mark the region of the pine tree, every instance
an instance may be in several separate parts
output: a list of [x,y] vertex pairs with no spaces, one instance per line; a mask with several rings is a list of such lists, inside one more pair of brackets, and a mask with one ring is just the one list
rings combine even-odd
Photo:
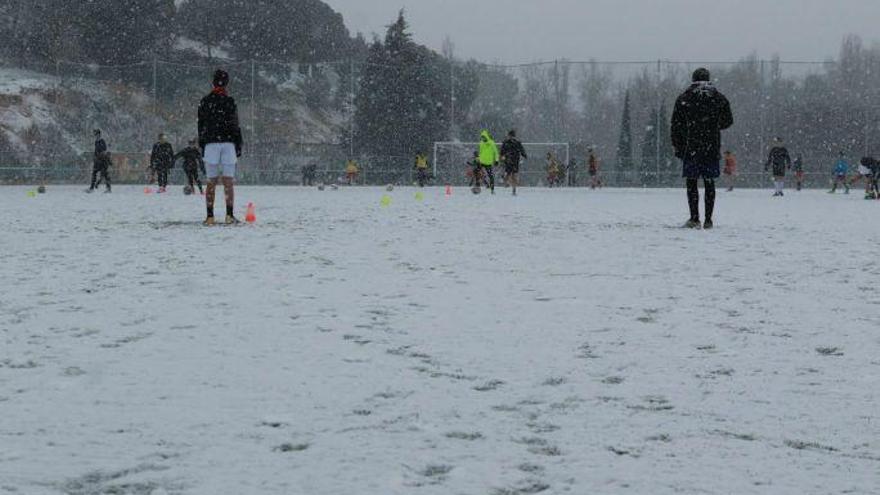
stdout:
[[631,118],[630,101],[629,91],[627,89],[625,96],[623,113],[621,123],[621,128],[617,151],[618,165],[618,170],[625,173],[633,171],[633,162]]
[[[409,157],[420,151],[427,152],[433,142],[448,139],[450,114],[447,104],[449,100],[449,78],[451,61],[413,41],[402,10],[395,23],[389,26],[384,41],[375,40],[371,47],[356,98],[355,127],[355,147],[360,152],[376,155],[406,157],[401,163],[409,164]],[[455,73],[457,85],[457,116],[467,114],[477,80],[470,75],[470,71],[457,68]]]
[[649,114],[648,121],[646,125],[645,137],[642,143],[641,156],[641,161],[642,175],[644,178],[655,177],[649,182],[653,184],[658,181],[657,172],[659,172],[658,167],[658,113],[657,109],[652,109]]

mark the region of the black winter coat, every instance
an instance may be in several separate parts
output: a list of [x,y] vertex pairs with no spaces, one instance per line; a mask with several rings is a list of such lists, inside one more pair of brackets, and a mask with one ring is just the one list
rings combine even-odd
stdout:
[[110,162],[110,158],[107,144],[102,138],[98,138],[95,142],[93,163],[95,168],[99,170],[109,168]]
[[173,149],[170,143],[164,143],[158,142],[154,144],[150,159],[151,167],[156,170],[167,170],[173,167],[175,156]]
[[527,155],[522,143],[516,138],[509,137],[504,140],[501,147],[500,154],[503,160],[506,165],[519,166],[521,159],[526,159]]
[[721,161],[721,131],[733,126],[733,117],[728,99],[709,82],[698,82],[693,84],[677,99],[672,117],[671,130],[672,143],[678,158],[706,164]]
[[199,147],[204,149],[208,143],[234,143],[237,154],[241,155],[242,141],[242,133],[240,127],[235,99],[227,95],[212,92],[201,100],[198,110],[198,125]]
[[201,152],[196,146],[188,146],[174,156],[174,160],[183,159],[183,166],[184,170],[191,171],[201,170],[205,174],[205,167]]
[[791,159],[788,150],[783,146],[777,146],[772,148],[769,154],[765,167],[765,172],[772,168],[772,172],[775,177],[784,177],[786,171],[791,165]]

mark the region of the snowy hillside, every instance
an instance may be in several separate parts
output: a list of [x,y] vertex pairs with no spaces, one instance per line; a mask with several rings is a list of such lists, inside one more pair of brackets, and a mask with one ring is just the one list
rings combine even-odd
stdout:
[[[92,128],[102,128],[115,154],[148,152],[159,132],[165,132],[176,146],[183,145],[196,134],[195,110],[202,95],[208,91],[210,80],[204,85],[189,89],[185,95],[168,94],[171,90],[180,91],[176,73],[163,73],[160,83],[161,99],[158,110],[149,85],[121,82],[112,77],[132,77],[135,72],[150,73],[150,66],[145,66],[120,72],[97,68],[90,77],[76,77],[66,74],[60,80],[53,75],[16,69],[0,68],[0,166],[75,165],[80,156],[92,150]],[[249,86],[233,88],[242,108],[242,123],[254,152],[281,152],[285,150],[253,142],[254,118],[261,134],[255,137],[272,141],[271,146],[288,145],[295,143],[332,143],[336,141],[344,118],[338,111],[315,112],[304,103],[300,88],[288,80],[280,82],[276,71],[272,74],[257,72],[262,98],[256,102],[257,111],[250,110],[254,103],[249,92]],[[81,71],[90,72],[88,68],[79,67]],[[192,76],[188,69],[182,73]],[[285,95],[281,101],[276,94]]]
[[143,195],[135,187],[118,187],[112,195],[85,195],[77,188],[50,187],[48,194],[28,199],[23,188],[0,188],[0,207],[7,217],[0,277],[7,282],[0,304],[0,492],[28,494],[529,494],[777,494],[880,493],[880,353],[880,298],[877,229],[865,232],[865,221],[880,214],[880,203],[810,191],[773,201],[764,190],[720,195],[714,231],[685,231],[675,227],[686,218],[683,190],[604,191],[524,189],[518,198],[429,190],[421,202],[408,187],[394,190],[390,207],[380,207],[381,189],[240,188],[237,201],[257,203],[256,226],[203,229],[201,197]]

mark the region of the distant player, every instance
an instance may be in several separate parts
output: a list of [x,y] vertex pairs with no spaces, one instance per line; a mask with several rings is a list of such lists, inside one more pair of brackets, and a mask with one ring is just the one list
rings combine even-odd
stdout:
[[599,164],[599,160],[592,148],[588,152],[587,164],[588,166],[588,174],[590,177],[590,187],[594,190],[602,187],[602,181],[600,175]]
[[241,155],[243,142],[235,99],[228,95],[229,74],[222,70],[214,72],[212,92],[201,100],[198,111],[199,146],[203,150],[207,181],[206,196],[207,217],[204,224],[209,226],[214,224],[214,203],[216,186],[219,178],[224,187],[226,211],[226,224],[236,224],[240,221],[234,217],[234,183],[237,161]]
[[165,193],[168,182],[168,174],[174,163],[175,155],[171,144],[167,142],[166,135],[160,133],[158,137],[158,141],[154,144],[150,158],[151,167],[155,170],[158,182],[158,193]]
[[560,185],[560,166],[554,155],[549,151],[546,156],[546,165],[545,165],[547,176],[546,180],[547,180],[548,187],[552,188]]
[[880,200],[880,160],[873,159],[870,167],[872,172],[870,181],[871,185],[869,189],[870,193],[866,195],[866,199],[875,199]]
[[857,174],[852,179],[849,184],[852,188],[857,182],[865,182],[866,196],[871,188],[872,177],[873,173],[871,167],[874,161],[873,157],[863,157],[860,161],[857,170]]
[[106,142],[102,137],[100,129],[96,129],[92,132],[95,138],[94,146],[93,167],[91,178],[90,188],[85,192],[92,193],[100,184],[102,180],[105,184],[105,193],[111,193],[111,186],[109,174],[110,156]]
[[478,160],[481,167],[480,173],[488,179],[488,187],[492,194],[495,194],[495,180],[493,168],[499,161],[499,150],[497,145],[488,130],[482,130],[480,137],[479,153]]
[[773,197],[780,197],[784,196],[784,180],[786,171],[791,165],[791,159],[788,151],[784,144],[783,139],[777,136],[774,140],[774,145],[769,154],[765,166],[765,171],[772,171],[774,182],[775,191]]
[[501,147],[501,158],[508,183],[512,189],[512,195],[516,196],[519,183],[519,176],[521,161],[527,158],[527,154],[520,140],[516,138],[516,130],[510,130]]
[[686,228],[700,228],[698,179],[703,178],[705,190],[705,222],[702,226],[707,229],[713,228],[713,217],[715,201],[715,180],[720,176],[721,146],[721,131],[733,126],[733,117],[729,102],[725,96],[715,88],[711,81],[710,72],[704,68],[699,68],[693,73],[691,85],[676,101],[671,123],[671,137],[676,156],[683,161],[683,176],[686,180],[686,184],[690,218],[685,225]]
[[737,162],[735,154],[729,150],[724,151],[724,166],[722,172],[728,185],[727,191],[731,193],[734,189],[735,178],[737,173]]
[[356,183],[359,173],[359,168],[357,162],[353,159],[349,159],[346,164],[345,172],[347,184],[350,186],[354,185]]
[[197,140],[193,139],[188,142],[188,146],[174,156],[174,160],[183,159],[183,169],[186,175],[187,186],[190,192],[194,192],[196,185],[200,194],[204,194],[202,184],[199,177],[199,172],[206,173],[202,154],[197,145]]
[[419,152],[416,156],[414,166],[417,178],[418,186],[424,188],[430,176],[428,159],[424,152]]
[[[865,157],[861,159],[860,165],[858,170],[860,178],[865,181],[865,199],[877,199],[876,189],[877,185],[877,181],[876,172],[878,168],[878,161],[872,157]],[[852,183],[857,182],[854,179]]]
[[792,164],[792,169],[795,174],[796,187],[796,191],[802,191],[805,176],[803,160],[802,155],[798,154]]
[[838,160],[834,168],[834,175],[832,188],[828,193],[836,193],[839,184],[845,188],[845,194],[849,194],[849,186],[847,182],[847,178],[849,169],[849,164],[843,152],[840,152]]

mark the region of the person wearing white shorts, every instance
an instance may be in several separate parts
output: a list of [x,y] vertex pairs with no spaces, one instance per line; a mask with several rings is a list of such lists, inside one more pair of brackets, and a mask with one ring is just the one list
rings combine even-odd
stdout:
[[203,150],[206,173],[208,181],[206,195],[207,218],[204,225],[214,225],[214,208],[215,191],[218,179],[223,183],[225,196],[227,224],[239,223],[234,214],[234,180],[238,158],[242,155],[242,137],[235,100],[226,93],[230,77],[224,70],[217,70],[214,75],[212,92],[201,100],[198,111],[199,145]]
[[206,145],[204,152],[204,161],[206,165],[206,175],[208,179],[215,179],[219,177],[227,177],[234,178],[236,170],[237,160],[235,145],[232,143],[211,143]]

